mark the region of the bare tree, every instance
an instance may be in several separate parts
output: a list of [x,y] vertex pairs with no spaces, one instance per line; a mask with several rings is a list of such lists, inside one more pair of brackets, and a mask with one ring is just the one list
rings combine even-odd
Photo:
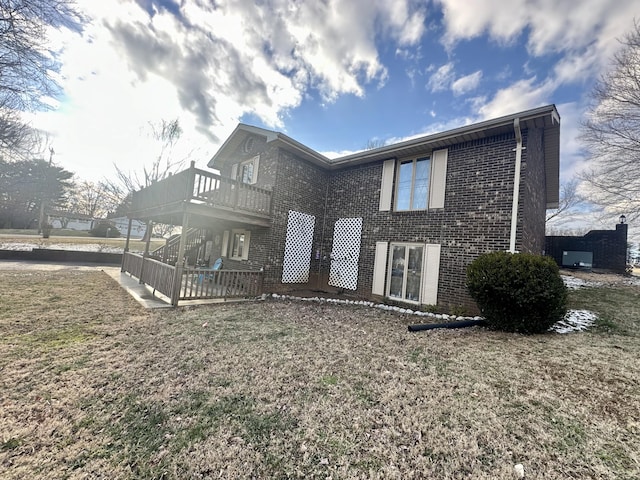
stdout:
[[592,104],[582,125],[582,139],[590,154],[593,167],[582,175],[589,187],[589,201],[602,206],[611,214],[625,213],[631,222],[640,217],[640,24],[636,22],[633,29],[621,42],[621,48],[614,56],[611,70],[602,76],[595,86],[591,94]]
[[553,219],[557,220],[570,215],[573,210],[584,202],[584,199],[578,193],[578,179],[574,179],[561,185],[560,190],[559,206],[555,209],[547,211],[546,221],[548,222]]
[[372,138],[367,141],[364,148],[366,150],[370,150],[378,148],[385,146],[385,141],[381,139],[376,138]]
[[108,186],[101,182],[80,181],[76,183],[69,200],[69,207],[72,212],[87,215],[93,218],[104,218],[109,214],[115,212],[119,204],[119,200],[112,195]]
[[[106,190],[113,196],[118,198],[120,202],[118,212],[127,212],[132,193],[166,178],[183,167],[189,156],[176,160],[173,151],[183,132],[178,119],[168,120],[163,119],[156,123],[150,122],[150,136],[160,143],[160,148],[156,157],[150,165],[144,166],[141,172],[126,171],[114,163],[116,174],[115,180],[108,180],[104,181]],[[154,230],[156,234],[163,235],[173,230],[173,226],[157,225]]]
[[72,0],[0,0],[0,149],[22,156],[29,149],[32,133],[30,127],[22,121],[21,112],[29,110],[48,107],[42,99],[47,96],[53,96],[60,90],[52,75],[58,67],[53,56],[49,51],[47,33],[47,27],[60,27],[78,28],[80,17],[74,9]]
[[183,132],[178,119],[168,121],[164,119],[156,123],[149,123],[152,137],[160,143],[160,150],[158,154],[151,164],[143,167],[142,172],[130,171],[126,171],[114,163],[116,171],[116,182],[114,191],[120,191],[123,199],[132,192],[139,190],[165,178],[170,174],[182,168],[187,158],[176,160],[173,155],[173,149],[180,138]]

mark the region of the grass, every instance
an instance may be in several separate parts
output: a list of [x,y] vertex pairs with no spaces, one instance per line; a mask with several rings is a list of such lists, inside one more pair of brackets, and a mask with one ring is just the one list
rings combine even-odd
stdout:
[[406,326],[415,318],[361,307],[274,301],[220,305],[148,312],[142,309],[103,273],[74,271],[38,272],[0,272],[0,478],[159,478],[378,478],[513,479],[515,463],[523,463],[528,478],[633,479],[640,477],[640,362],[638,358],[638,290],[628,287],[571,291],[571,307],[596,309],[603,319],[594,331],[580,334],[523,336],[473,329],[407,333]]

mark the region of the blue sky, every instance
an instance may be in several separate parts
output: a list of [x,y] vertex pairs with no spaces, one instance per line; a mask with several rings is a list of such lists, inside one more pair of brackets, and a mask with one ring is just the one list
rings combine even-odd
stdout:
[[555,102],[562,119],[561,171],[564,182],[585,166],[577,137],[579,124],[588,102],[588,93],[596,78],[608,68],[610,59],[619,46],[618,40],[633,27],[633,18],[640,18],[640,3],[629,0],[511,0],[453,0],[419,1],[405,0],[247,1],[163,0],[113,1],[77,0],[86,20],[81,32],[51,31],[51,50],[61,67],[58,77],[65,95],[49,101],[54,109],[33,114],[32,124],[48,132],[56,153],[55,162],[85,179],[94,181],[114,175],[114,163],[124,170],[138,171],[153,160],[160,148],[149,136],[149,122],[179,118],[185,132],[174,152],[175,158],[189,158],[202,168],[239,121],[281,131],[330,157],[363,149],[369,140],[391,143]]

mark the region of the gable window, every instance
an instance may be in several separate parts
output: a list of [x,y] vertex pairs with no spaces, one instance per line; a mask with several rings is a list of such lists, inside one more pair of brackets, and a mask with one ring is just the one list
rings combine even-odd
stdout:
[[257,181],[259,160],[259,156],[256,156],[250,159],[239,163],[232,166],[232,177],[242,183],[247,184],[255,184]]
[[427,209],[428,205],[430,172],[431,168],[431,160],[428,156],[420,158],[403,161],[399,163],[397,178],[396,203],[396,210],[400,211],[405,210],[420,210]]

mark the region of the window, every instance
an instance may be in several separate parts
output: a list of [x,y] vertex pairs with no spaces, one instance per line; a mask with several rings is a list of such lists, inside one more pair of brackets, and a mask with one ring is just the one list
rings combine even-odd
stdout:
[[247,260],[249,251],[250,241],[250,230],[233,229],[229,236],[229,231],[224,232],[222,244],[222,255],[234,260]]
[[435,209],[444,208],[445,204],[446,180],[448,149],[434,150],[429,156],[400,160],[390,159],[383,162],[380,188],[379,211],[405,211]]
[[259,156],[256,156],[251,159],[232,166],[232,177],[237,180],[245,184],[255,184],[257,181],[259,160]]
[[421,282],[422,276],[424,245],[406,244],[391,244],[391,250],[388,289],[388,297],[418,303],[420,302]]
[[399,165],[397,179],[396,202],[396,210],[400,211],[405,210],[420,210],[427,209],[429,196],[429,185],[431,165],[431,159],[428,157],[423,157],[406,161],[402,161]]
[[439,277],[440,254],[441,248],[439,244],[406,243],[381,241],[376,243],[373,271],[372,290],[373,295],[386,296],[398,301],[433,305],[437,304]]

